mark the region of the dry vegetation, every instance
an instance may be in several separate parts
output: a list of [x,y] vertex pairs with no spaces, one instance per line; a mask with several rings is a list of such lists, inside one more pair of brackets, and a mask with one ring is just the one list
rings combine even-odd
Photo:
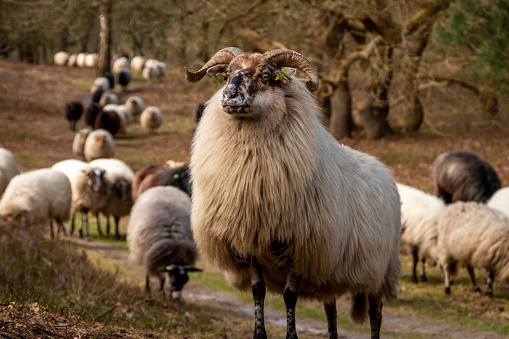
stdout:
[[[63,240],[63,246],[54,246],[45,240],[37,240],[41,250],[25,250],[27,240],[22,237],[11,242],[8,229],[0,234],[0,258],[0,337],[39,337],[43,338],[102,337],[207,337],[241,338],[251,335],[251,319],[247,320],[216,308],[191,303],[176,305],[144,298],[139,277],[117,281],[126,271],[115,266],[105,268],[100,260],[91,255],[83,258],[81,249]],[[342,142],[356,149],[377,156],[392,170],[397,181],[433,193],[432,162],[439,153],[454,149],[467,149],[477,153],[494,165],[505,187],[509,182],[509,154],[506,149],[509,136],[507,103],[502,100],[500,114],[495,121],[483,121],[480,117],[478,100],[462,87],[436,88],[421,93],[425,107],[426,122],[419,132],[406,135],[391,135],[379,140],[347,139]],[[0,60],[0,146],[12,150],[22,171],[50,166],[57,161],[72,158],[71,145],[74,136],[63,116],[64,101],[73,98],[85,98],[95,77],[92,70],[49,66],[37,66]],[[139,95],[147,104],[159,106],[163,112],[165,121],[161,129],[152,137],[136,123],[128,127],[127,135],[117,138],[117,157],[130,165],[134,171],[149,163],[161,164],[170,159],[187,161],[195,125],[192,116],[195,105],[206,100],[219,87],[209,78],[194,86],[185,82],[183,70],[171,70],[162,82],[149,86],[139,77],[132,82],[127,93],[116,90],[123,102],[128,95]],[[465,271],[456,283],[451,297],[444,297],[438,268],[431,268],[429,283],[416,286],[409,283],[409,258],[402,256],[404,263],[400,301],[386,306],[387,312],[435,319],[480,331],[509,335],[509,293],[499,281],[495,287],[495,298],[491,300],[473,293]],[[322,314],[321,308],[309,304],[304,312]],[[341,327],[348,326],[357,332],[362,328],[343,323],[345,315],[341,314]],[[24,266],[27,270],[9,271],[10,265]],[[270,333],[283,337],[283,330],[270,328]],[[40,258],[34,261],[19,262],[19,258]],[[394,337],[403,337],[396,332],[385,333]],[[54,276],[54,280],[45,280],[44,276]],[[51,294],[44,288],[52,285]],[[402,336],[420,338],[426,335]],[[80,120],[78,128],[85,127]]]

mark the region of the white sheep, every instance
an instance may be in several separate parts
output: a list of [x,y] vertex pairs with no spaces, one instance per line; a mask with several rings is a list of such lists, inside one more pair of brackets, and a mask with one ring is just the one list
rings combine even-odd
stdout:
[[146,62],[146,58],[142,56],[136,56],[132,58],[131,63],[131,69],[133,73],[141,73],[144,68],[145,62]]
[[86,161],[91,161],[95,159],[104,158],[110,158],[114,157],[115,153],[115,143],[112,134],[106,130],[102,129],[99,129],[92,131],[86,139],[84,149],[84,157]]
[[145,104],[143,100],[140,97],[136,96],[131,96],[126,100],[125,105],[131,109],[133,116],[137,116],[141,115],[141,114],[145,108]]
[[76,67],[77,65],[77,54],[71,54],[68,59],[67,64],[68,67]]
[[146,275],[146,288],[149,292],[149,276],[160,277],[160,290],[163,290],[165,273],[169,275],[172,298],[179,299],[184,284],[188,281],[187,272],[200,271],[192,266],[196,261],[197,253],[190,226],[191,200],[183,191],[171,186],[160,186],[151,188],[143,193],[137,200],[132,209],[127,228],[127,242],[130,254],[130,259],[145,269]]
[[501,188],[497,190],[489,200],[488,199],[487,205],[492,208],[499,210],[509,217],[509,187],[504,187],[506,188]]
[[15,158],[11,151],[4,148],[0,148],[0,196],[1,196],[11,179],[19,173],[19,169]]
[[68,52],[62,51],[58,51],[60,52],[55,53],[54,58],[54,65],[61,66],[67,65],[69,58],[70,54]]
[[79,53],[77,56],[76,61],[76,65],[81,68],[85,67],[85,64],[87,53]]
[[79,158],[84,158],[84,150],[85,142],[87,138],[92,131],[93,130],[87,129],[80,129],[76,134],[73,140],[72,149],[72,151],[73,155]]
[[480,291],[474,272],[474,268],[485,268],[489,274],[486,295],[493,297],[493,283],[495,276],[499,276],[505,284],[509,284],[509,219],[502,212],[491,208],[482,203],[474,202],[457,202],[448,206],[440,217],[438,225],[438,257],[443,268],[444,274],[445,293],[450,294],[451,285],[450,278],[456,275],[458,264],[466,266],[476,291]]
[[99,57],[98,53],[89,53],[91,54],[87,54],[85,60],[85,67],[92,68],[96,67],[99,59]]
[[[230,284],[242,291],[252,291],[255,305],[255,338],[266,336],[263,320],[263,304],[266,289],[283,295],[287,310],[287,338],[296,338],[295,307],[298,297],[317,299],[324,303],[330,337],[337,337],[336,312],[336,298],[346,293],[352,294],[352,318],[357,322],[364,321],[369,313],[372,337],[378,338],[382,319],[382,298],[395,299],[400,272],[399,249],[401,224],[399,195],[391,172],[374,157],[358,152],[338,143],[320,123],[319,111],[310,92],[318,89],[318,75],[311,63],[299,53],[289,50],[277,50],[264,53],[243,53],[239,48],[227,48],[218,52],[197,72],[187,72],[187,80],[197,82],[207,73],[220,79],[224,76],[228,82],[209,101],[194,137],[190,167],[193,186],[192,227],[195,240],[201,252],[225,271]],[[286,76],[283,67],[296,67],[312,78],[306,83]]]
[[97,77],[94,81],[91,88],[90,94],[93,95],[94,92],[100,89],[101,89],[106,92],[110,90],[110,82],[107,77],[102,76],[101,77]]
[[140,119],[140,123],[142,127],[148,130],[151,135],[162,125],[163,121],[163,115],[161,111],[158,107],[154,106],[147,106],[141,114]]
[[126,69],[130,70],[130,62],[128,58],[123,56],[118,58],[113,62],[112,71],[113,73],[117,73],[124,69]]
[[397,183],[398,191],[400,195],[401,202],[402,222],[402,233],[401,244],[410,247],[413,259],[412,282],[417,283],[418,282],[416,270],[419,258],[422,258],[422,281],[427,281],[425,270],[425,258],[431,259],[434,263],[437,259],[438,218],[445,208],[445,204],[443,200],[433,195],[424,192],[418,189],[399,183]]
[[121,105],[118,105],[117,108],[123,115],[125,118],[127,126],[128,125],[132,123],[134,118],[133,112],[132,111],[130,107],[125,104]]
[[109,104],[114,104],[118,105],[119,101],[118,95],[108,90],[103,93],[100,98],[99,103],[103,107]]
[[72,214],[70,235],[73,234],[75,226],[75,213],[82,213],[82,221],[78,236],[83,237],[83,225],[85,225],[86,235],[87,242],[90,240],[88,213],[96,214],[106,206],[111,193],[111,189],[110,185],[105,178],[105,174],[104,170],[90,166],[88,163],[79,160],[71,159],[58,162],[52,166],[52,169],[59,171],[66,175],[70,183],[72,194],[72,202],[70,208]]
[[[132,185],[134,178],[134,173],[129,166],[122,161],[117,159],[97,159],[89,163],[91,166],[105,170],[105,178],[111,186],[111,192],[106,205],[100,212],[104,214],[107,220],[106,233],[109,234],[110,230],[110,220],[109,216],[113,216],[115,220],[115,238],[120,241],[119,224],[120,218],[129,214],[133,204]],[[99,219],[97,217],[98,223],[99,235],[102,235],[100,230]]]
[[66,176],[60,172],[52,169],[40,169],[17,175],[10,181],[0,202],[0,215],[8,220],[20,218],[25,218],[29,225],[34,225],[49,222],[51,236],[52,240],[54,237],[52,221],[55,220],[58,226],[56,233],[56,238],[58,238],[60,228],[64,231],[63,222],[69,219],[72,194],[70,182]]

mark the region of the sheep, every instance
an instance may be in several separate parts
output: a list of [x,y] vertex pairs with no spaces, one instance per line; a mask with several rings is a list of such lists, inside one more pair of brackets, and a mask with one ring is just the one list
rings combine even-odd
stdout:
[[142,127],[148,130],[150,134],[155,133],[155,130],[159,128],[162,124],[163,120],[163,116],[161,111],[158,107],[154,106],[147,106],[141,114],[140,119],[140,123]]
[[66,102],[64,115],[65,117],[69,122],[71,131],[76,131],[76,124],[77,122],[81,117],[83,113],[83,103],[79,100],[70,100]]
[[136,200],[141,193],[139,195],[138,193],[141,183],[150,175],[163,169],[163,167],[158,165],[152,164],[150,164],[143,167],[136,172],[134,178],[132,186],[133,199]]
[[100,76],[102,77],[97,77],[94,81],[91,88],[90,94],[93,95],[97,90],[101,89],[104,91],[108,91],[112,88],[110,82],[108,78],[104,76]]
[[71,54],[68,59],[67,64],[68,67],[76,67],[77,65],[77,54]]
[[81,68],[85,67],[85,62],[87,53],[80,53],[77,55],[76,62],[77,67]]
[[103,95],[105,94],[105,91],[102,89],[98,89],[92,93],[91,96],[91,102],[99,104]]
[[[106,112],[113,112],[118,115],[119,126],[118,131],[113,135],[119,134],[123,135],[126,133],[126,129],[128,124],[128,118],[124,115],[123,111],[119,108],[119,105],[113,104],[109,104],[105,106],[104,105],[103,111]],[[104,128],[108,130],[110,129],[108,128]],[[107,123],[106,126],[108,125]]]
[[476,291],[481,291],[476,280],[473,268],[485,268],[489,274],[486,295],[493,297],[493,283],[495,276],[499,276],[505,283],[509,285],[509,220],[505,214],[482,203],[472,202],[458,202],[448,205],[441,216],[438,223],[438,257],[443,268],[444,274],[445,293],[450,294],[451,287],[450,278],[456,274],[458,263],[466,266]]
[[189,165],[184,165],[179,167],[171,168],[161,168],[160,170],[154,171],[145,177],[141,182],[137,188],[134,198],[135,200],[145,191],[152,187],[159,186],[173,186],[179,188],[190,196],[192,193],[192,189],[190,181],[189,169]]
[[130,82],[132,78],[132,75],[130,70],[128,69],[121,69],[116,75],[116,82],[121,85],[123,91],[127,91],[127,87]]
[[96,67],[98,62],[99,56],[97,53],[89,53],[91,54],[87,54],[85,58],[85,67],[91,68],[95,68]]
[[401,201],[402,223],[403,229],[401,241],[402,245],[409,246],[412,254],[413,259],[412,282],[416,283],[418,282],[416,270],[419,258],[422,258],[422,281],[427,281],[425,270],[425,259],[428,258],[434,261],[437,261],[437,244],[438,230],[437,228],[438,218],[445,208],[445,203],[440,199],[432,195],[415,188],[397,182],[398,191],[400,195]]
[[68,52],[62,51],[58,51],[60,52],[55,53],[54,58],[54,64],[58,66],[63,66],[67,64],[69,59],[70,55]]
[[[113,135],[117,134],[120,130],[121,126],[121,121],[118,113],[114,110],[104,110],[100,111],[94,122],[94,129],[103,129],[109,131]],[[124,129],[125,129],[125,124],[123,125]]]
[[500,189],[495,192],[487,202],[487,206],[492,207],[490,208],[496,209],[502,212],[508,217],[509,217],[509,187],[505,187]]
[[128,58],[124,56],[117,58],[113,63],[112,69],[113,73],[117,73],[124,69],[130,69],[130,62]]
[[125,118],[126,124],[127,125],[131,124],[134,118],[133,112],[132,111],[130,107],[124,104],[123,105],[119,105],[117,106],[117,110],[123,114],[121,115]]
[[187,195],[174,187],[154,187],[143,193],[133,206],[127,228],[127,242],[130,254],[130,259],[145,269],[146,275],[146,290],[150,292],[149,281],[149,276],[160,277],[160,290],[163,291],[164,281],[164,275],[168,272],[171,289],[171,295],[173,299],[179,299],[184,285],[189,279],[187,273],[201,270],[190,266],[195,264],[197,253],[196,245],[193,240],[190,225],[190,219],[191,201]]
[[133,114],[133,116],[137,117],[138,116],[142,113],[145,108],[145,106],[144,102],[140,97],[136,96],[131,96],[126,100],[125,105],[130,108]]
[[145,80],[150,84],[152,84],[154,79],[159,79],[163,76],[163,72],[160,66],[145,66],[145,67],[142,72],[142,75]]
[[87,125],[93,128],[95,121],[95,120],[102,108],[98,103],[92,102],[86,108],[84,114],[84,120],[86,124]]
[[115,85],[115,79],[113,75],[114,74],[108,73],[110,72],[106,72],[102,74],[101,77],[108,79],[109,85],[109,89],[113,89]]
[[442,198],[447,204],[457,201],[475,201],[485,203],[501,186],[500,180],[496,172],[490,164],[471,151],[451,151],[442,154],[437,157],[434,164],[433,175],[438,197]]
[[5,190],[5,189],[12,178],[19,174],[19,169],[15,158],[11,151],[4,148],[0,148],[0,197]]
[[100,105],[105,106],[108,104],[118,104],[119,102],[118,96],[110,91],[105,91],[101,96],[99,102]]
[[85,142],[84,151],[84,157],[86,161],[90,161],[101,158],[110,158],[114,157],[115,153],[115,143],[112,134],[106,130],[102,129],[98,129],[91,132],[87,138]]
[[146,58],[142,56],[136,56],[132,58],[131,63],[131,68],[132,72],[137,73],[141,73],[144,68],[145,62],[146,62]]
[[[66,176],[60,172],[52,169],[46,169],[46,168],[23,173],[16,176],[10,181],[0,202],[0,215],[9,221],[13,219],[26,218],[27,224],[32,225],[49,222],[51,238],[58,238],[59,230],[62,229],[63,233],[66,234],[63,222],[69,219],[72,194],[70,182]],[[54,219],[57,223],[58,227],[55,236],[52,223]]]
[[84,148],[85,142],[88,136],[91,132],[91,130],[89,129],[80,129],[76,134],[73,141],[72,147],[72,151],[75,156],[80,158],[84,158]]
[[[105,177],[111,185],[111,193],[105,207],[100,212],[104,214],[107,220],[106,233],[109,234],[110,228],[109,216],[112,215],[115,220],[115,239],[120,241],[119,224],[119,220],[121,217],[129,214],[133,204],[132,185],[134,178],[134,173],[123,161],[116,159],[99,159],[89,162],[91,166],[105,170]],[[99,235],[101,235],[99,222],[99,218],[97,218],[98,224]]]
[[[399,195],[392,173],[375,158],[338,143],[320,123],[319,111],[310,92],[318,89],[318,75],[312,64],[302,54],[289,50],[274,50],[263,54],[242,52],[239,48],[220,49],[198,72],[186,72],[187,81],[197,82],[207,73],[220,78],[225,75],[226,85],[209,100],[194,137],[190,164],[193,189],[193,201],[191,217],[193,234],[201,252],[225,272],[229,282],[240,291],[252,291],[255,304],[255,338],[267,337],[263,322],[263,303],[266,290],[283,295],[287,310],[287,338],[296,338],[295,307],[298,297],[317,299],[324,303],[330,337],[337,337],[336,298],[346,293],[353,295],[351,316],[355,322],[363,322],[369,313],[372,338],[378,338],[381,325],[382,298],[396,299],[401,266],[399,259],[400,232],[401,228]],[[305,85],[299,79],[287,78],[281,67],[296,67],[312,78]]]

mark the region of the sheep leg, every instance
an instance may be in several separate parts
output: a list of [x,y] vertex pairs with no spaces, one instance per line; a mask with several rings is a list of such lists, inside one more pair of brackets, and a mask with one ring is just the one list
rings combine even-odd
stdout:
[[261,267],[257,261],[253,259],[251,270],[252,292],[254,301],[255,313],[255,322],[254,339],[266,339],[267,336],[264,324],[264,301],[266,293],[266,286],[262,276],[262,271]]
[[487,280],[487,285],[486,295],[490,297],[491,299],[493,296],[493,284],[495,277],[494,273],[493,271],[489,271],[488,277]]
[[[119,219],[121,219],[117,216],[114,216],[115,222],[115,238],[116,240],[120,240],[121,238],[120,239],[119,228]],[[109,234],[109,231],[108,232]]]
[[336,339],[338,338],[337,327],[337,315],[336,300],[332,300],[331,302],[324,302],[324,307],[327,319],[328,327],[329,338],[332,339]]
[[446,295],[450,295],[451,285],[450,278],[449,265],[446,263],[442,263],[443,267],[444,279],[445,289],[445,293]]
[[475,292],[481,292],[481,290],[478,284],[476,279],[474,270],[472,266],[468,265],[466,267],[471,279],[473,285],[475,290]]
[[74,232],[75,226],[75,221],[76,213],[73,213],[71,216],[70,234],[70,236],[72,236]]
[[287,332],[286,339],[296,339],[298,338],[296,330],[295,317],[295,312],[297,300],[298,290],[299,285],[301,279],[290,272],[287,277],[286,285],[283,294],[283,296],[286,308],[287,318]]
[[110,219],[109,214],[106,218],[107,223],[106,224],[106,234],[109,235],[110,233]]
[[371,338],[376,339],[380,338],[380,332],[382,320],[382,309],[383,305],[382,300],[380,295],[368,295],[369,305],[369,313],[371,332]]
[[[86,239],[88,243],[89,241],[90,243],[91,239],[89,231],[89,222],[88,215],[86,214],[84,214],[85,227],[87,228],[85,229],[86,235]],[[81,227],[80,232],[81,238],[82,236],[82,234]]]
[[149,276],[147,273],[146,278],[146,284],[145,288],[146,292],[150,292],[150,285]]
[[161,278],[160,279],[160,286],[159,291],[161,292],[163,299],[165,299],[165,295],[164,288],[165,278],[163,277]]
[[425,271],[425,267],[426,261],[424,257],[422,259],[422,271],[421,280],[424,282],[428,281],[427,280],[426,272]]
[[101,228],[100,223],[99,213],[96,214],[97,226],[98,234],[101,238],[103,236]]
[[52,240],[54,239],[53,224],[52,220],[49,221],[49,226],[51,238]]
[[413,263],[412,274],[412,283],[418,283],[417,275],[416,270],[417,272],[418,254],[417,249],[413,249],[415,250],[412,250]]

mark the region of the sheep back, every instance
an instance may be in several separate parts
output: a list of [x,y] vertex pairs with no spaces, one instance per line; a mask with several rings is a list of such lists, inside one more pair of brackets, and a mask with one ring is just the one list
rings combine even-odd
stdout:
[[[186,180],[183,182],[179,180],[182,173],[189,170],[188,165],[184,165],[179,167],[173,168],[164,168],[159,171],[155,171],[146,177],[140,185],[137,191],[138,196],[148,189],[152,187],[161,186],[172,186],[176,187],[189,194],[189,182]],[[178,177],[176,178],[176,174]]]
[[272,88],[272,94],[279,96],[262,119],[234,119],[221,109],[220,100],[223,89],[219,90],[208,102],[194,138],[190,165],[193,187],[192,227],[195,239],[201,251],[227,273],[227,277],[232,285],[243,291],[251,291],[250,261],[254,256],[263,268],[262,274],[269,290],[281,294],[286,282],[285,272],[292,268],[294,273],[302,277],[298,296],[329,300],[346,292],[376,294],[391,299],[396,298],[396,286],[400,275],[399,247],[401,223],[399,195],[391,172],[375,158],[338,144],[319,122],[318,111],[311,95],[300,80],[294,78],[287,86]]
[[19,169],[16,161],[14,156],[11,151],[4,148],[0,148],[0,197],[10,181],[15,175],[19,174]]
[[150,164],[143,167],[136,172],[135,175],[133,182],[133,198],[136,200],[141,193],[142,192],[138,193],[140,189],[140,187],[143,181],[150,175],[155,172],[159,171],[163,169],[163,167],[158,165],[152,164]]
[[507,216],[509,217],[509,187],[505,187],[500,189],[496,191],[494,195],[488,200],[487,205],[492,208],[496,209],[502,212]]
[[92,131],[85,141],[84,156],[87,161],[91,161],[95,159],[104,158],[112,158],[115,154],[115,143],[112,134],[106,130],[102,129],[99,129]]
[[91,130],[89,129],[80,129],[76,134],[73,140],[72,149],[73,154],[77,157],[84,157],[84,148],[85,142],[88,136],[91,132]]
[[191,200],[187,195],[176,188],[167,186],[168,187],[155,187],[148,190],[141,195],[133,206],[127,229],[127,243],[129,248],[131,260],[145,268],[147,274],[158,275],[160,271],[170,264],[193,265],[196,259],[197,253],[196,246],[193,240],[190,225]]
[[440,262],[449,264],[457,262],[463,265],[469,265],[475,268],[485,268],[490,271],[496,272],[505,282],[509,284],[509,220],[504,214],[481,203],[473,202],[457,202],[447,206],[439,220],[438,227],[438,255]]
[[43,223],[53,219],[64,221],[68,220],[71,207],[72,192],[70,183],[67,177],[59,171],[51,169],[40,169],[16,175],[11,181],[7,187],[0,203],[0,216],[10,215],[14,218],[21,213],[26,213],[30,224]]

